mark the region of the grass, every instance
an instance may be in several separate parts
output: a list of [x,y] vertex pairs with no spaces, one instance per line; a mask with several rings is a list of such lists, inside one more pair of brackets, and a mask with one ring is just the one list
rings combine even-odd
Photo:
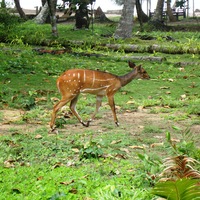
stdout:
[[[199,62],[199,54],[165,54],[160,52],[146,53],[134,53],[134,55],[162,56],[167,59],[162,62],[143,61],[133,60],[137,64],[141,64],[150,75],[151,80],[135,80],[123,88],[115,95],[115,99],[121,127],[116,128],[113,122],[112,115],[106,99],[103,99],[103,106],[99,113],[95,122],[88,128],[83,128],[74,117],[70,115],[68,107],[59,112],[57,121],[60,125],[58,134],[48,134],[51,109],[60,96],[56,87],[56,79],[65,69],[76,68],[99,69],[119,75],[129,72],[127,61],[120,58],[125,55],[132,56],[121,50],[116,52],[108,49],[93,48],[92,43],[100,43],[138,44],[144,47],[147,42],[134,37],[125,41],[102,37],[101,34],[112,34],[115,29],[115,25],[94,25],[94,31],[72,31],[72,25],[59,25],[59,32],[60,36],[58,40],[52,39],[49,25],[38,25],[28,22],[21,25],[8,35],[8,44],[1,43],[0,57],[1,61],[0,76],[0,120],[1,124],[0,141],[0,185],[1,199],[109,199],[156,199],[150,192],[158,179],[158,175],[162,170],[161,163],[164,158],[175,153],[166,138],[166,133],[170,133],[176,144],[178,153],[188,155],[198,160],[200,159],[199,143],[198,139],[199,133],[199,82],[200,72],[199,65],[192,64]],[[157,32],[145,33],[140,34],[149,34],[157,38],[154,43],[158,45],[199,47],[199,32],[184,32],[169,33]],[[85,45],[73,47],[73,51],[104,54],[104,57],[86,57],[79,54],[71,54],[53,55],[49,54],[39,55],[33,50],[33,44],[41,46],[43,39],[51,41],[49,49],[61,49],[65,41],[72,40],[85,41]],[[86,121],[95,108],[95,97],[88,95],[81,95],[76,108]],[[167,42],[162,38],[166,35],[174,36],[178,42]],[[186,134],[185,127],[191,128],[190,134]],[[184,66],[177,64],[181,61],[189,63]],[[10,117],[8,110],[12,113]]]

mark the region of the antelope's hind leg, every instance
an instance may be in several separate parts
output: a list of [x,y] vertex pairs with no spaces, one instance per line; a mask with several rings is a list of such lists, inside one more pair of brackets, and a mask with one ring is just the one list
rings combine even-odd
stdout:
[[90,122],[94,120],[95,117],[98,112],[100,107],[101,107],[102,103],[102,100],[103,96],[101,96],[97,95],[96,98],[96,107],[95,111],[91,117],[88,121],[87,124],[87,128],[89,126]]
[[82,119],[78,113],[76,109],[76,105],[78,100],[78,96],[80,95],[77,95],[76,97],[71,100],[70,107],[71,112],[72,110],[73,116],[74,114],[82,125],[87,127],[87,123],[84,123]]

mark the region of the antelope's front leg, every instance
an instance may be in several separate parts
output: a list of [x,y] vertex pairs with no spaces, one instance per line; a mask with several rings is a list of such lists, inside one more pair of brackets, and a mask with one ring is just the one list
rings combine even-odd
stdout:
[[108,96],[108,102],[111,108],[113,115],[115,124],[118,126],[119,126],[119,124],[116,113],[115,105],[114,100],[114,96],[112,95],[110,96]]
[[69,98],[62,98],[58,103],[54,105],[52,115],[51,116],[51,120],[50,124],[51,132],[52,132],[56,129],[55,124],[56,115],[57,113],[60,109],[62,107],[71,99]]

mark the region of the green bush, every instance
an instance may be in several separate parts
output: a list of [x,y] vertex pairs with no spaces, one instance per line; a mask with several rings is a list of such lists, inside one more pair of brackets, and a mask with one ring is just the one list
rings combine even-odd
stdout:
[[16,25],[23,21],[21,18],[9,12],[9,9],[4,8],[0,8],[0,42],[2,42],[6,41],[6,38],[9,32],[11,32]]

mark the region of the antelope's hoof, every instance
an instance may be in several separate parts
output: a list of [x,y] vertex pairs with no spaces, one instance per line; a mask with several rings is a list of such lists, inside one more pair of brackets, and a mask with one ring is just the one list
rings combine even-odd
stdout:
[[88,127],[89,125],[87,121],[87,123],[81,122],[81,123],[84,127]]
[[50,129],[48,133],[51,134],[51,133],[58,134],[58,129],[57,131],[56,127],[52,128],[51,127],[51,131]]
[[119,122],[115,122],[115,123],[119,128]]
[[88,120],[87,123],[81,122],[83,126],[88,127],[89,127],[90,123],[92,120]]

